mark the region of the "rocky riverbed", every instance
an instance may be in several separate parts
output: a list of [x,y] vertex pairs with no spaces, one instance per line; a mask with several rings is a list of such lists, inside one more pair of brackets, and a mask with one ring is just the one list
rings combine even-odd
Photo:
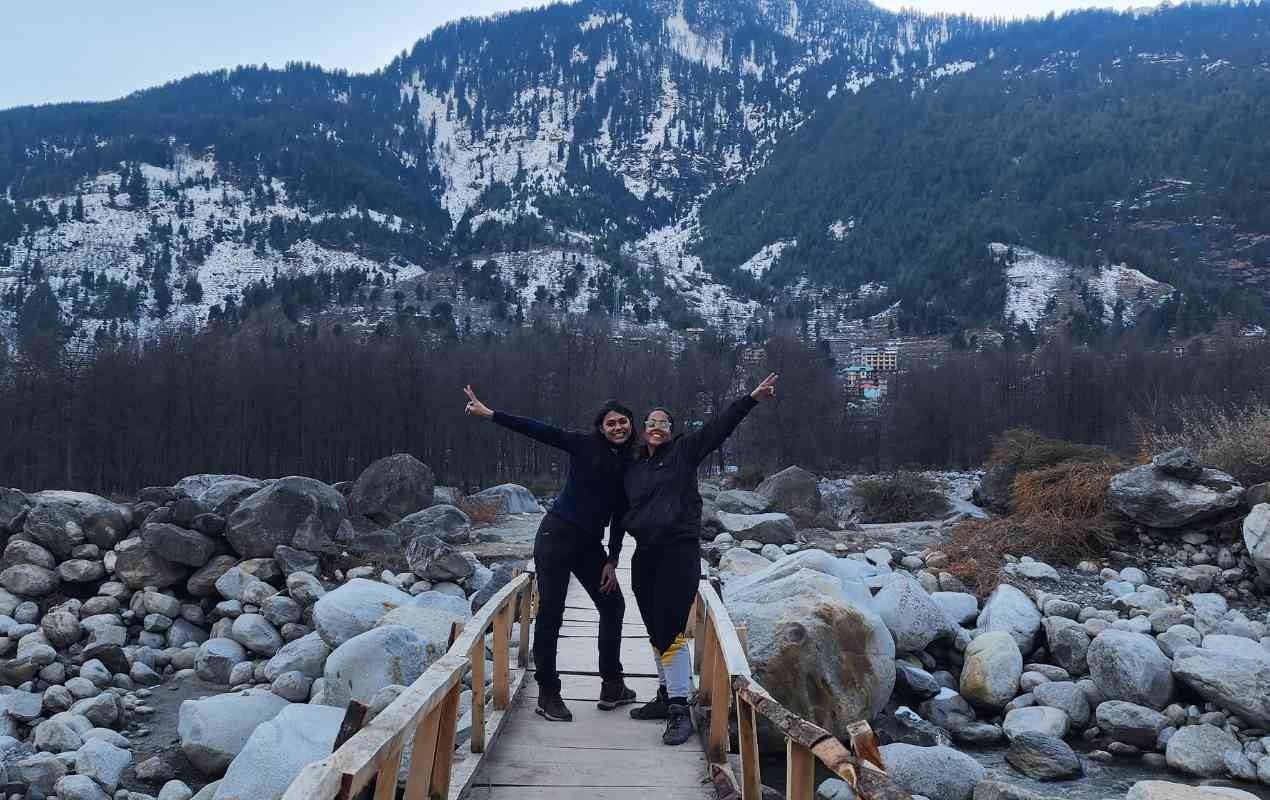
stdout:
[[[1145,520],[1106,560],[1067,567],[1010,557],[1006,584],[982,599],[948,572],[943,545],[960,518],[984,513],[968,503],[979,475],[943,474],[954,506],[947,519],[897,525],[853,524],[850,479],[826,481],[795,467],[773,476],[751,493],[704,485],[707,569],[720,576],[730,613],[749,630],[749,653],[759,680],[783,703],[841,736],[855,719],[872,720],[891,773],[913,793],[933,800],[1203,798],[1204,786],[1224,782],[1266,798],[1270,774],[1270,643],[1263,569],[1267,518],[1266,487],[1233,487],[1173,459],[1123,480],[1127,507]],[[400,454],[374,463],[353,481],[331,485],[300,476],[269,480],[227,475],[194,475],[120,501],[69,491],[0,492],[0,784],[7,797],[71,800],[240,800],[277,797],[305,763],[328,754],[345,706],[355,698],[377,713],[444,652],[452,624],[465,622],[529,556],[541,506],[525,489],[505,484],[471,497],[435,484],[430,468]],[[463,511],[475,502],[495,522],[475,526]],[[829,781],[820,796],[846,798],[845,786]],[[780,739],[762,730],[763,746],[779,751]],[[461,699],[464,721],[470,714],[470,691]]]

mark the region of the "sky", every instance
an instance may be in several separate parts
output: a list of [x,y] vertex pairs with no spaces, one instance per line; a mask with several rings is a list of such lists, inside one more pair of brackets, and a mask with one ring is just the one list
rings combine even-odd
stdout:
[[[194,73],[245,64],[281,66],[288,61],[307,61],[355,72],[373,72],[442,23],[465,16],[485,15],[544,3],[521,0],[343,0],[220,0],[216,3],[173,0],[161,4],[150,0],[0,0],[0,107],[80,100],[109,100]],[[994,16],[1026,16],[1095,5],[1124,8],[1145,3],[1131,0],[879,0],[879,5],[896,10],[903,7]]]

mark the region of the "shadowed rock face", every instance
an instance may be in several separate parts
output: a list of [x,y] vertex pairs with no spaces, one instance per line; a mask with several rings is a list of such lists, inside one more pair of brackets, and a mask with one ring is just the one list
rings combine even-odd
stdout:
[[271,558],[278,546],[285,545],[301,549],[313,549],[329,544],[340,524],[347,516],[347,505],[342,495],[325,483],[307,477],[286,477],[244,499],[228,520],[226,537],[237,552],[244,558]]
[[1244,489],[1232,476],[1214,469],[1204,468],[1194,478],[1180,477],[1152,464],[1135,467],[1113,477],[1108,487],[1108,500],[1119,511],[1139,523],[1156,528],[1177,528],[1215,517],[1238,506],[1243,499]]
[[390,525],[433,504],[435,479],[431,469],[413,456],[402,453],[381,459],[368,466],[357,479],[349,495],[349,503],[352,511],[383,525]]
[[[806,569],[751,586],[729,599],[729,610],[736,622],[748,628],[748,653],[756,680],[791,711],[813,721],[840,737],[845,737],[848,724],[880,713],[895,685],[895,644],[880,617],[848,600],[836,578]],[[761,731],[765,747],[783,747],[782,741],[769,731]]]

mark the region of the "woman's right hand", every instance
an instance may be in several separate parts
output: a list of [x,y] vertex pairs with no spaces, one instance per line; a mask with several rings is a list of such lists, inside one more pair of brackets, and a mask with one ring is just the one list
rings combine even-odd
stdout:
[[465,409],[465,413],[469,415],[473,415],[484,418],[492,418],[494,412],[477,398],[471,386],[469,385],[464,387],[464,392],[468,400]]

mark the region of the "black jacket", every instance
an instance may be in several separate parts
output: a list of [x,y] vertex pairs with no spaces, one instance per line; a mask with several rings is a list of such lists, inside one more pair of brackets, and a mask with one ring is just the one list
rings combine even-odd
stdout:
[[619,557],[624,537],[622,518],[628,507],[623,487],[623,472],[626,465],[621,451],[613,446],[600,434],[565,431],[536,420],[511,415],[495,411],[493,421],[501,426],[568,453],[570,458],[565,486],[548,511],[584,534],[602,539],[605,528],[609,528],[608,559],[615,564]]
[[757,403],[748,394],[734,402],[699,429],[676,437],[649,456],[645,447],[639,447],[637,459],[626,469],[625,484],[629,508],[623,520],[624,526],[640,544],[663,543],[683,539],[700,539],[702,500],[699,493],[696,472],[701,462],[724,442]]

